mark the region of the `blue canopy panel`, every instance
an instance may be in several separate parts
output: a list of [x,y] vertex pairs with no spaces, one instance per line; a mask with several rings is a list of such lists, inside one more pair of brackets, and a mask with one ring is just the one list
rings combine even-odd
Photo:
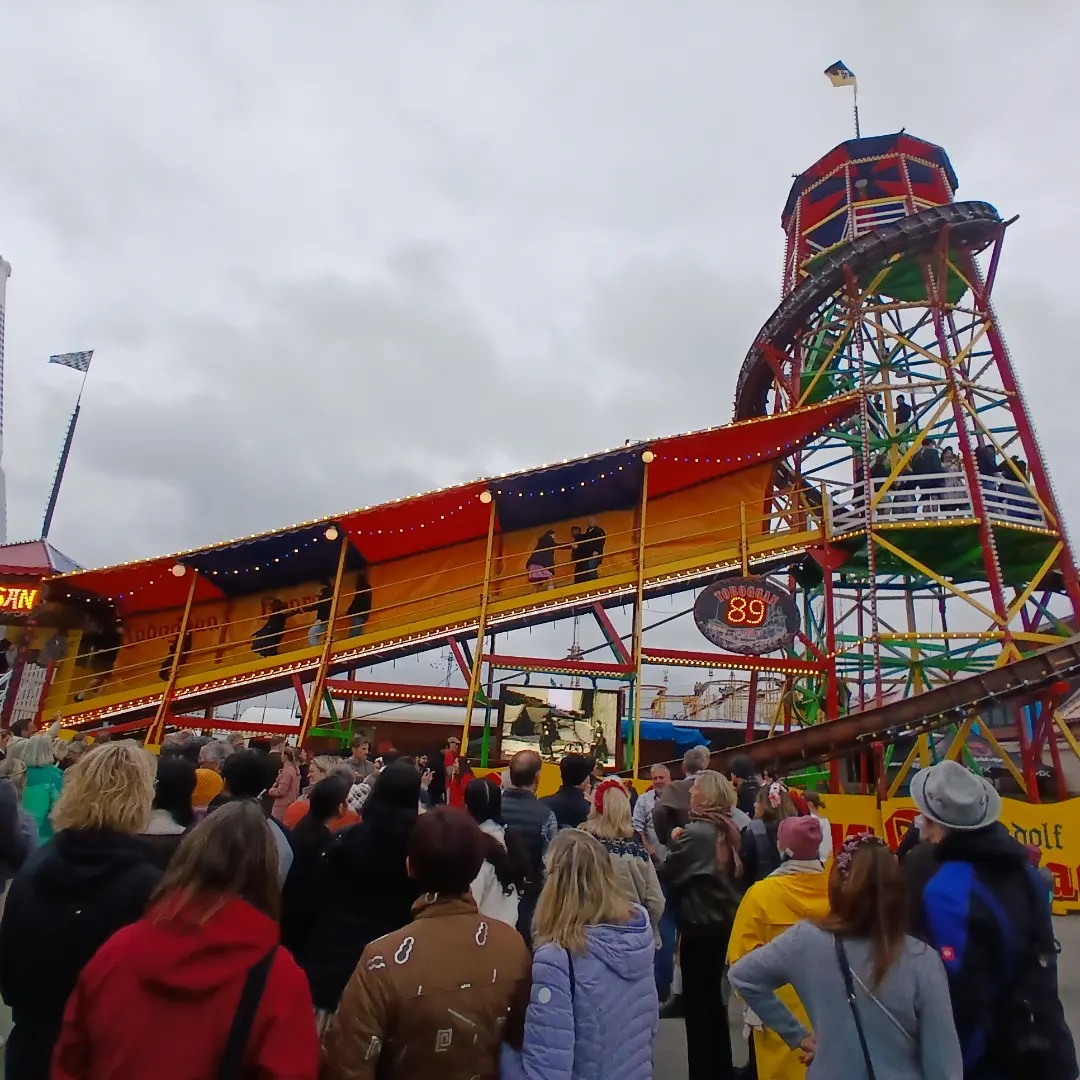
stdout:
[[[229,546],[209,549],[183,556],[179,561],[194,569],[228,596],[249,595],[256,592],[269,592],[313,581],[335,579],[340,552],[340,539],[328,540],[325,534],[328,527],[325,522],[239,542]],[[363,557],[350,543],[346,560],[346,570],[356,570],[366,565]]]
[[491,482],[489,488],[494,496],[499,524],[504,532],[528,529],[576,517],[582,517],[610,511],[633,509],[640,502],[644,471],[640,447],[577,461]]
[[[669,721],[641,720],[641,737],[643,741],[670,741],[679,747],[688,748],[699,745],[710,746],[709,741],[699,729],[679,726]],[[633,738],[633,726],[630,720],[624,719],[622,723],[622,734],[625,743]]]

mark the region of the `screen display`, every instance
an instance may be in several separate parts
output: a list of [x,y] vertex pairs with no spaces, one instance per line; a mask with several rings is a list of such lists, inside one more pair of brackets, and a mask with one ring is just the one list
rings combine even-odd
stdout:
[[594,690],[590,688],[519,686],[503,686],[500,701],[500,757],[507,759],[520,750],[537,750],[545,760],[555,761],[569,753],[590,754],[609,765],[616,764],[622,692],[615,690]]

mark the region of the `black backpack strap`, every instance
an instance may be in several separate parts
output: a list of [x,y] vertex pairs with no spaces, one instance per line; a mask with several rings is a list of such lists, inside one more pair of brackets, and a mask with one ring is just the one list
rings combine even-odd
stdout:
[[275,946],[248,971],[228,1035],[225,1049],[218,1072],[218,1080],[241,1080],[243,1062],[255,1016],[264,993],[269,973],[279,946]]
[[842,939],[839,935],[834,935],[835,950],[843,979],[846,993],[853,1017],[869,1080],[877,1080],[871,1059],[860,1014],[857,1007],[854,983],[850,966]]
[[576,975],[572,952],[568,948],[566,951],[568,962],[568,968],[569,990],[572,1005],[576,996]]

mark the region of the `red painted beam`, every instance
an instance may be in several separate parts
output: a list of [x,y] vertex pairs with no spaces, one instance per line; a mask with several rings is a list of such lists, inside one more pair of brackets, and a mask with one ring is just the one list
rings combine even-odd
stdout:
[[562,672],[575,674],[620,677],[632,675],[636,672],[633,664],[616,664],[596,662],[483,654],[482,661],[502,669],[542,672]]
[[405,700],[420,703],[464,705],[468,697],[468,688],[435,687],[426,685],[332,679],[327,679],[326,689],[333,695],[372,701],[400,701]]
[[631,656],[625,645],[602,605],[596,602],[592,608],[594,616],[610,646],[623,664],[630,664],[632,660]]
[[463,650],[457,638],[451,636],[446,639],[453,656],[462,675],[466,682],[471,685],[471,667],[467,661]]
[[815,673],[826,669],[827,663],[807,660],[736,655],[667,649],[642,649],[642,662],[650,664],[724,668],[740,670],[775,672],[795,674]]

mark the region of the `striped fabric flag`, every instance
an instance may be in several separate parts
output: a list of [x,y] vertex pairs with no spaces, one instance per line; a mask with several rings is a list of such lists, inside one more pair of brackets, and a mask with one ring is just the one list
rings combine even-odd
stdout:
[[49,363],[62,365],[84,373],[88,370],[93,353],[93,349],[88,351],[74,352],[52,355],[49,359]]
[[838,61],[824,70],[824,74],[831,80],[833,87],[839,87],[856,84],[856,76],[842,61]]

